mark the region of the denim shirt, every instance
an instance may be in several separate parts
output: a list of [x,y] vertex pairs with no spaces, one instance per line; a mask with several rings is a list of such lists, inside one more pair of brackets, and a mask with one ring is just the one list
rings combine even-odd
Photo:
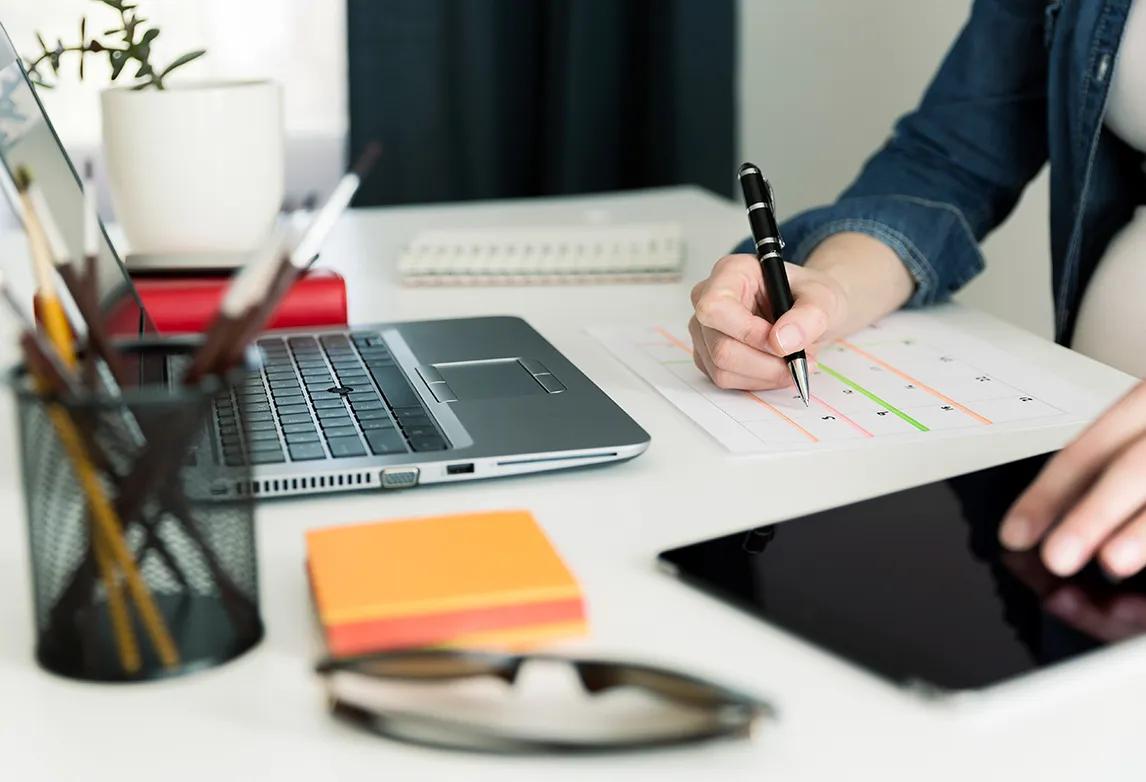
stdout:
[[[1114,235],[1127,224],[1146,193],[1141,154],[1110,133],[1103,124],[1107,94],[1131,0],[975,0],[970,17],[917,108],[898,122],[891,138],[834,204],[804,212],[787,222],[783,231],[790,259],[801,264],[826,237],[844,231],[861,232],[881,240],[896,252],[917,282],[910,307],[943,301],[984,267],[979,242],[1012,212],[1024,188],[1049,160],[1051,171],[1051,238],[1056,338],[1063,343],[1070,339],[1082,291]],[[1030,290],[1012,292],[1016,296],[1044,295],[1034,283]]]

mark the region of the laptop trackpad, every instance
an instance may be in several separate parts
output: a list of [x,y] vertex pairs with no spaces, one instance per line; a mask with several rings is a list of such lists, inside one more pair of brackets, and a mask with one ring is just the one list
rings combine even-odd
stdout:
[[434,366],[458,400],[469,400],[503,398],[547,393],[545,389],[517,359],[495,359],[469,362],[435,364]]

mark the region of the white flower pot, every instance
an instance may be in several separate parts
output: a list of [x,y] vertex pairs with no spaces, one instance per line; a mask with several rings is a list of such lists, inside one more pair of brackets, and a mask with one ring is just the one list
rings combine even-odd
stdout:
[[237,256],[255,247],[270,229],[284,197],[284,142],[281,89],[273,82],[253,81],[176,86],[163,90],[106,89],[101,95],[104,147],[107,171],[116,213],[132,253]]

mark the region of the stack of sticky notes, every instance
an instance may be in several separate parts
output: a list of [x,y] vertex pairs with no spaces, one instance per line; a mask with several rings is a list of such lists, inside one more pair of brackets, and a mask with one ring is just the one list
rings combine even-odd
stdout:
[[531,514],[526,511],[505,511],[384,522],[308,531],[306,536],[309,574],[317,610],[331,654],[341,656],[389,649],[430,646],[520,648],[551,639],[584,634],[587,628],[583,597],[577,582]]

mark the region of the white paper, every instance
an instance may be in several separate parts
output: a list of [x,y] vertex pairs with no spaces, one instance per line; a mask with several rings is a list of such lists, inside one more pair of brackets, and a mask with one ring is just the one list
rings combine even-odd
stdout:
[[965,436],[1079,423],[1093,418],[1104,406],[1103,400],[992,346],[917,313],[895,313],[879,323],[822,350],[811,372],[812,404],[805,408],[794,387],[764,393],[717,389],[693,363],[691,341],[685,329],[661,325],[597,328],[588,330],[633,371],[734,454],[747,454],[858,446],[877,440],[909,441],[940,436]]

